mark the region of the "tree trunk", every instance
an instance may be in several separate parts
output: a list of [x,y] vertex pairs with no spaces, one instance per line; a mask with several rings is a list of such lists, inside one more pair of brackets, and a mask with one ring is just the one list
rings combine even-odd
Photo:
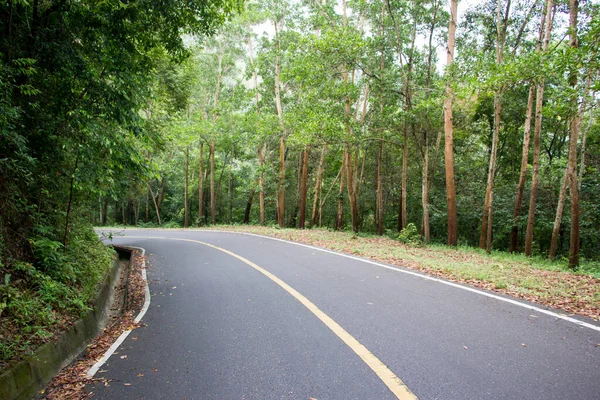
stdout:
[[518,239],[518,229],[517,220],[520,214],[523,198],[523,194],[526,180],[528,160],[530,137],[532,113],[533,109],[534,89],[533,83],[530,87],[528,97],[526,118],[525,122],[523,139],[523,143],[520,173],[513,213],[513,224],[511,232],[510,246],[509,251],[514,253],[517,249]]
[[317,223],[320,218],[319,211],[319,204],[321,195],[322,185],[322,179],[324,168],[324,163],[325,155],[327,151],[327,144],[324,144],[322,148],[317,174],[314,192],[313,208],[311,216],[311,222],[314,227]]
[[[497,154],[501,117],[503,87],[502,86],[494,92],[494,126],[490,156],[486,190],[482,219],[482,225],[480,237],[480,248],[485,248],[489,254],[491,250],[492,222],[493,210],[493,202]],[[503,59],[503,52],[505,39],[506,25],[510,8],[510,0],[507,3],[505,17],[502,16],[502,1],[498,0],[497,5],[496,25],[497,29],[496,52],[496,64],[501,64]]]
[[251,189],[249,197],[246,206],[245,210],[243,223],[245,224],[249,224],[250,218],[251,209],[255,192],[255,188]]
[[384,222],[383,199],[382,174],[383,150],[383,141],[381,137],[378,144],[377,167],[377,193],[376,216],[376,221],[377,227],[376,231],[378,235],[383,235],[384,231]]
[[[578,98],[576,89],[578,81],[578,71],[577,67],[571,67],[569,74],[569,83],[572,88],[574,93],[571,100],[575,113],[571,119],[570,124],[569,151],[568,161],[569,177],[569,187],[571,210],[571,226],[570,239],[569,262],[570,268],[575,269],[579,267],[580,233],[580,216],[579,193],[577,174],[577,145],[579,133],[579,124],[580,120],[577,107]],[[570,12],[570,47],[575,50],[579,47],[577,29],[577,25],[579,2],[578,0],[569,0]]]
[[210,172],[210,204],[211,220],[211,224],[216,224],[216,204],[215,181],[215,141],[214,136],[211,140],[209,152]]
[[204,194],[203,187],[203,143],[200,139],[199,150],[199,165],[198,188],[198,223],[198,227],[202,227],[203,205],[204,200],[203,196]]
[[346,185],[349,199],[351,215],[351,219],[353,232],[358,233],[358,206],[356,196],[356,178],[355,173],[356,165],[354,165],[351,152],[346,150],[345,154],[346,158],[346,169],[347,181]]
[[567,166],[564,173],[560,189],[558,202],[557,206],[555,219],[553,227],[552,235],[550,247],[548,258],[552,260],[555,258],[556,251],[561,222],[563,213],[566,194],[567,181],[569,180],[568,166]]
[[300,198],[300,207],[299,228],[304,230],[305,226],[306,209],[307,191],[308,162],[309,151],[307,146],[303,153],[302,174],[302,178]]
[[340,183],[338,195],[338,203],[336,221],[336,227],[335,225],[336,230],[341,230],[343,226],[343,206],[344,200],[343,195],[346,170],[346,149],[344,148],[342,163],[342,166],[340,172]]
[[278,223],[281,228],[285,227],[285,139],[283,136],[280,138],[280,142],[279,157],[280,157],[279,164],[279,177],[278,181],[279,189],[277,205],[277,215]]
[[[537,190],[539,183],[540,155],[541,147],[542,110],[544,89],[544,80],[542,77],[536,86],[536,114],[534,132],[533,166],[531,190],[527,226],[525,241],[525,256],[531,256],[532,252],[533,234],[537,196]],[[544,21],[545,31],[543,41],[541,48],[544,53],[547,50],[550,37],[552,21],[552,14],[553,0],[547,0],[546,9],[544,16]]]
[[[569,178],[569,165],[566,166],[560,189],[559,196],[553,229],[548,258],[552,260],[555,258],[563,213],[566,194],[566,189]],[[579,115],[572,118],[579,118],[579,124],[578,128],[580,129],[581,125],[582,117],[586,107],[586,102],[591,84],[591,75],[588,75],[586,86],[582,100],[582,101],[579,107]],[[584,166],[584,155],[585,151],[587,130],[589,129],[589,123],[588,126],[584,133],[583,138],[581,151],[582,157],[578,181],[578,190],[581,190],[581,176]],[[590,123],[592,118],[590,113]]]
[[[401,180],[401,229],[405,228],[407,224],[407,186],[408,164],[408,132],[410,124],[405,119],[404,124],[403,147],[402,173]],[[407,115],[411,113],[412,107],[412,78],[414,66],[414,53],[416,36],[417,24],[416,17],[413,17],[413,27],[411,37],[411,48],[407,68],[408,66],[408,72],[405,83],[405,111]]]
[[185,174],[184,197],[184,228],[188,228],[189,224],[189,212],[188,199],[189,177],[189,146],[186,147],[185,166]]
[[[446,84],[446,92],[444,100],[444,116],[445,138],[445,152],[446,190],[448,221],[448,245],[457,246],[457,222],[456,195],[454,177],[453,137],[453,126],[452,113],[453,93],[451,83]],[[447,68],[451,67],[454,57],[455,38],[457,11],[457,0],[451,0],[450,21],[448,36],[447,59]]]
[[157,204],[156,198],[150,187],[150,185],[151,184],[147,183],[148,189],[152,198],[154,206],[155,206],[155,210],[157,218],[157,221],[159,226],[161,225],[161,221],[158,203]]
[[259,168],[259,223],[264,226],[265,220],[265,213],[264,182],[264,169],[266,148],[266,144],[262,144],[264,145],[259,146],[258,152]]
[[145,223],[148,223],[149,221],[149,192],[146,193],[145,211]]
[[278,223],[281,228],[285,227],[285,150],[286,133],[285,124],[283,120],[283,114],[280,93],[280,57],[279,55],[280,47],[277,22],[274,22],[275,35],[276,39],[276,52],[277,52],[275,60],[275,100],[278,118],[282,132],[280,140],[280,144],[279,183],[278,181],[279,189],[277,208]]

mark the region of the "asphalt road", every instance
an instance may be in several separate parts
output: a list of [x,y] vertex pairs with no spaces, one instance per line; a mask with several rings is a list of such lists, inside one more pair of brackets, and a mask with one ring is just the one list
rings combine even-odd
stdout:
[[[417,276],[382,268],[362,261],[266,238],[230,233],[206,231],[128,230],[113,243],[145,248],[149,257],[148,277],[152,296],[150,307],[142,321],[145,327],[134,330],[96,376],[112,380],[108,386],[97,385],[89,387],[95,399],[397,399],[395,395],[361,357],[307,307],[274,280],[234,255],[244,258],[278,278],[325,313],[376,357],[420,399],[600,399],[600,332],[526,308]],[[228,250],[231,254],[194,241],[200,241]]]

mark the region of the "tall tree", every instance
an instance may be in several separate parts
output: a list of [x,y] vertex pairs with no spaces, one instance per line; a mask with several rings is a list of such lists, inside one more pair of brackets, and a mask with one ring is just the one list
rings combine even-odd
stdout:
[[[536,84],[536,114],[534,132],[533,167],[529,209],[525,243],[525,255],[531,256],[532,252],[533,236],[535,214],[537,199],[537,191],[539,183],[540,156],[541,148],[542,111],[544,92],[544,77],[539,77]],[[544,54],[548,49],[548,45],[550,40],[552,24],[552,18],[553,0],[547,0],[545,13],[543,15],[543,21],[541,25],[544,29],[543,41],[541,46],[541,50]]]
[[456,194],[454,178],[454,161],[453,138],[453,121],[452,117],[453,93],[450,77],[452,73],[452,65],[454,61],[454,55],[457,13],[457,0],[451,0],[450,11],[450,21],[448,35],[446,72],[448,76],[446,86],[446,92],[444,100],[444,119],[445,141],[445,149],[444,153],[445,157],[446,185],[447,213],[448,245],[457,246],[458,232],[456,201]]

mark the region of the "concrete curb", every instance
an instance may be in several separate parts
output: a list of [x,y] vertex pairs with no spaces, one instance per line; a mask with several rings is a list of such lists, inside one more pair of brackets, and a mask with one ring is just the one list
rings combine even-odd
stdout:
[[39,393],[60,370],[71,363],[104,328],[108,322],[111,302],[113,297],[120,270],[120,260],[130,257],[131,253],[124,249],[116,248],[118,254],[111,269],[106,275],[101,285],[92,309],[82,318],[74,323],[70,329],[59,335],[57,339],[38,348],[33,355],[2,372],[0,376],[0,399],[11,400],[23,400],[35,398]]

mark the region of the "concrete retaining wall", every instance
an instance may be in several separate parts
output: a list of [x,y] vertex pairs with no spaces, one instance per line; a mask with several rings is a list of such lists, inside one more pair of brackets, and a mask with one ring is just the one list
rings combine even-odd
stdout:
[[62,333],[57,339],[38,348],[33,355],[5,370],[0,372],[0,400],[28,400],[34,398],[62,368],[70,364],[105,327],[109,318],[111,301],[114,293],[120,270],[120,260],[130,258],[130,253],[125,250],[117,249],[118,254],[111,269],[107,274],[101,285],[93,307],[83,318],[79,320],[67,331]]

